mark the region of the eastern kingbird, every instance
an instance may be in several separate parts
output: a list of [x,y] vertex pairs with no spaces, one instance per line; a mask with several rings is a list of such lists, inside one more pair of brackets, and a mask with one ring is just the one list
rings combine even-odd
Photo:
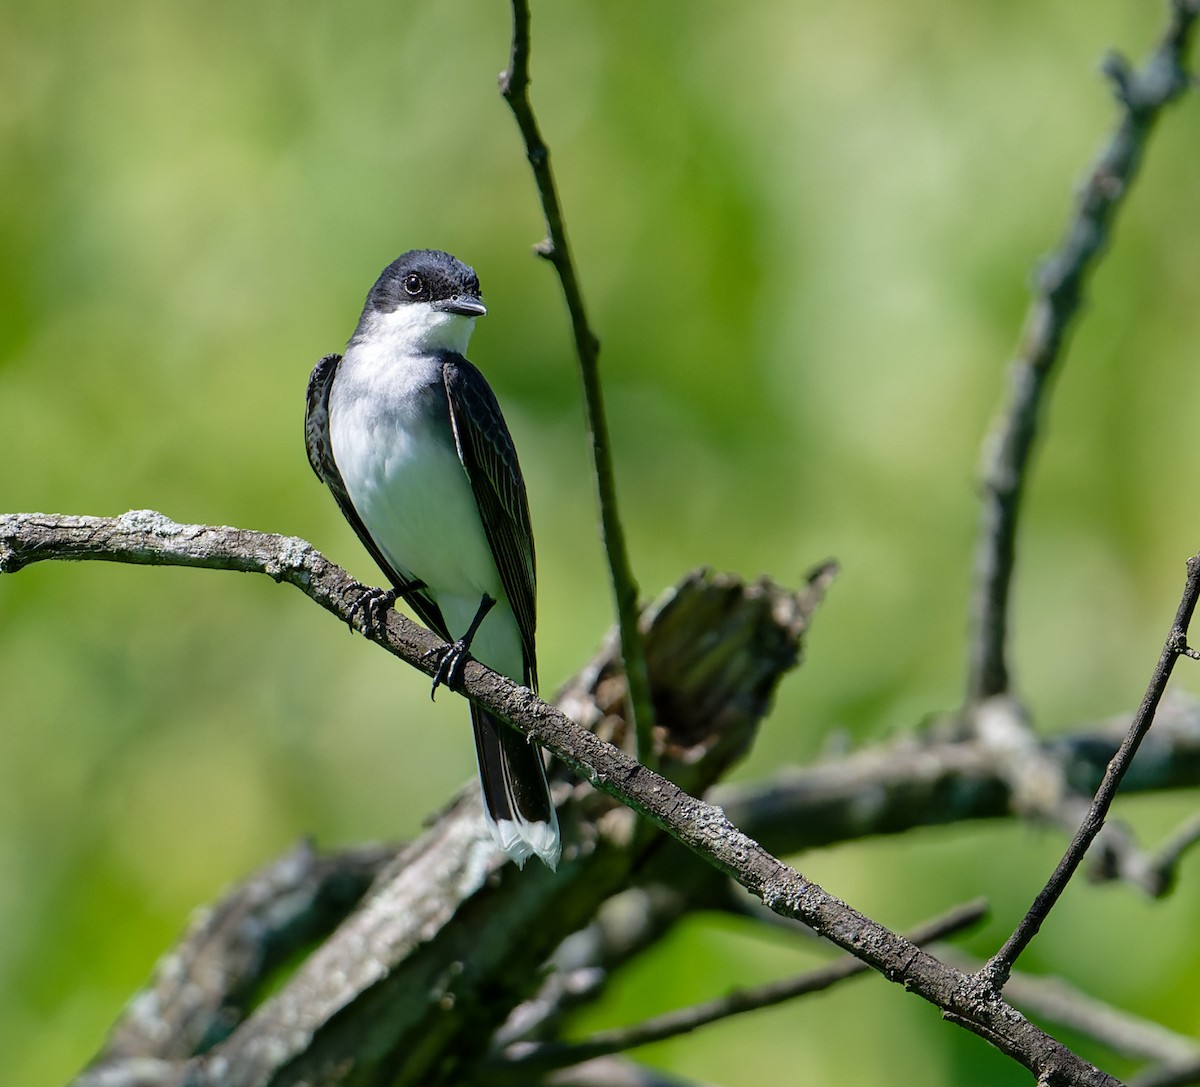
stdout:
[[[368,625],[376,609],[403,597],[427,626],[447,643],[433,687],[457,674],[468,651],[497,672],[536,690],[534,545],[526,492],[514,445],[492,388],[464,355],[476,318],[486,313],[475,271],[447,253],[414,249],[391,262],[374,285],[343,356],[328,355],[315,366],[308,384],[305,429],[309,462],[393,587],[360,600]],[[558,825],[539,748],[478,705],[470,703],[486,815],[496,843],[521,866],[534,853],[553,870],[561,850]]]

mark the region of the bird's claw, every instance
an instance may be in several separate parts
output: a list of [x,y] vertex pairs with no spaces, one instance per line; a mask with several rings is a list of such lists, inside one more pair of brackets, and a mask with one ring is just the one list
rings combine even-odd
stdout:
[[362,613],[361,630],[366,637],[374,637],[386,624],[386,614],[393,606],[402,593],[395,588],[387,589],[377,587],[367,589],[361,593],[348,610],[347,621],[352,633],[355,628],[355,619]]
[[463,638],[454,642],[438,646],[425,653],[426,658],[437,657],[438,661],[431,689],[431,701],[435,698],[439,686],[453,686],[461,682],[465,665],[469,656],[469,646]]

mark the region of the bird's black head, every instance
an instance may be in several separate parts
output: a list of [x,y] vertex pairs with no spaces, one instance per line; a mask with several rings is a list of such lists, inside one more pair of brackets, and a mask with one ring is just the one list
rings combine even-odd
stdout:
[[479,280],[474,270],[448,253],[436,250],[412,250],[403,254],[385,268],[368,296],[366,309],[386,313],[406,305],[424,303],[439,311],[466,317],[477,317],[486,314],[486,309],[481,302]]

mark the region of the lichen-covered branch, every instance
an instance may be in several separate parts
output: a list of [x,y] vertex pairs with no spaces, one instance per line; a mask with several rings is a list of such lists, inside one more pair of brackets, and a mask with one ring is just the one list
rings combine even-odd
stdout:
[[[483,825],[476,790],[472,785],[422,838],[408,846],[379,874],[375,891],[307,960],[287,985],[240,1023],[234,1009],[245,1011],[251,986],[231,983],[244,967],[228,964],[219,971],[187,941],[162,973],[177,980],[183,962],[204,963],[213,986],[155,984],[118,1027],[104,1059],[80,1083],[117,1082],[118,1066],[169,1084],[176,1073],[229,1087],[267,1082],[282,1067],[312,1069],[330,1083],[328,1067],[353,1055],[359,1077],[374,1058],[378,1082],[460,1083],[513,1006],[538,984],[544,959],[565,936],[585,925],[597,909],[653,853],[654,838],[635,837],[633,814],[585,786],[557,785],[567,846],[559,872],[519,871],[498,859]],[[781,676],[796,663],[804,631],[831,575],[826,569],[801,593],[707,573],[689,576],[646,613],[644,637],[667,727],[676,722],[662,767],[688,789],[704,791],[747,746]],[[37,560],[98,560],[213,567],[265,573],[300,589],[344,621],[363,588],[301,540],[226,528],[177,524],[158,514],[141,511],[118,518],[55,517],[41,514],[0,516],[0,572],[13,573]],[[520,688],[472,663],[466,671],[469,694],[504,701],[507,713],[540,728],[557,725],[559,753],[584,775],[616,795],[638,795],[626,780],[630,759]],[[609,646],[559,696],[564,706],[618,742],[626,741],[624,683],[619,657]],[[374,639],[419,668],[434,637],[394,613]],[[200,1065],[162,1063],[199,1038],[211,1039],[228,1032]],[[121,1040],[157,1034],[178,1039],[169,1049],[125,1045]],[[204,946],[230,948],[223,927]],[[398,1082],[392,1064],[401,1052],[408,1078]],[[591,755],[576,747],[571,732],[595,745]]]
[[[496,871],[497,862],[470,801],[403,852],[366,904],[307,959],[291,982],[188,1074],[195,1087],[259,1087],[285,1067],[289,1076],[333,1083],[336,1069],[349,1059],[357,1084],[461,1082],[431,1078],[478,1057],[489,1033],[482,1024],[533,990],[539,965],[562,938],[583,925],[598,904],[628,880],[635,859],[633,827],[623,811],[598,822],[586,817],[591,796],[585,792],[561,810],[568,845],[560,873]],[[1059,1076],[1082,1087],[1112,1087],[1117,1082],[1036,1027],[1001,999],[983,977],[964,975],[807,880],[733,825],[723,811],[686,791],[706,789],[726,760],[744,748],[746,735],[727,741],[730,718],[757,721],[744,707],[765,707],[772,684],[761,684],[730,707],[707,697],[725,686],[729,667],[706,667],[702,661],[674,661],[661,675],[705,680],[686,714],[685,755],[672,768],[685,787],[647,768],[523,688],[472,661],[464,671],[461,691],[528,733],[586,781],[640,815],[755,895],[774,913],[800,921],[890,979],[941,1008],[949,1019],[978,1034],[1040,1076]],[[0,573],[46,558],[96,558],[261,570],[299,587],[344,619],[362,588],[300,540],[178,524],[144,511],[132,518],[110,520],[22,515],[0,516]],[[712,653],[741,673],[741,654],[730,654],[724,636],[704,637],[680,613],[694,595],[702,611],[728,616],[729,585],[717,584],[715,608],[701,576],[687,580],[649,618],[650,625],[684,635],[670,640],[681,655]],[[790,595],[765,583],[747,588],[747,600],[785,637],[769,636],[765,643],[787,647],[775,677],[795,661],[799,638],[832,573],[821,569],[805,592]],[[394,612],[374,636],[391,651],[428,672],[431,636]],[[220,561],[204,562],[194,542],[210,533]],[[728,630],[744,638],[754,630],[735,612]],[[696,759],[695,738],[717,753],[720,759]],[[663,699],[668,706],[690,704],[678,691]],[[362,1062],[374,1058],[379,1074],[366,1079]],[[531,926],[531,916],[555,921]],[[538,898],[549,905],[530,910]]]

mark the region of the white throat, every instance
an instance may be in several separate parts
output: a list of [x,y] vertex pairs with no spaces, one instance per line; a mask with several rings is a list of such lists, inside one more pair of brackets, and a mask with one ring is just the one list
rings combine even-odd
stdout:
[[365,337],[381,347],[414,354],[447,351],[465,354],[474,325],[475,318],[440,310],[425,302],[402,304],[390,312],[374,312],[370,315]]

